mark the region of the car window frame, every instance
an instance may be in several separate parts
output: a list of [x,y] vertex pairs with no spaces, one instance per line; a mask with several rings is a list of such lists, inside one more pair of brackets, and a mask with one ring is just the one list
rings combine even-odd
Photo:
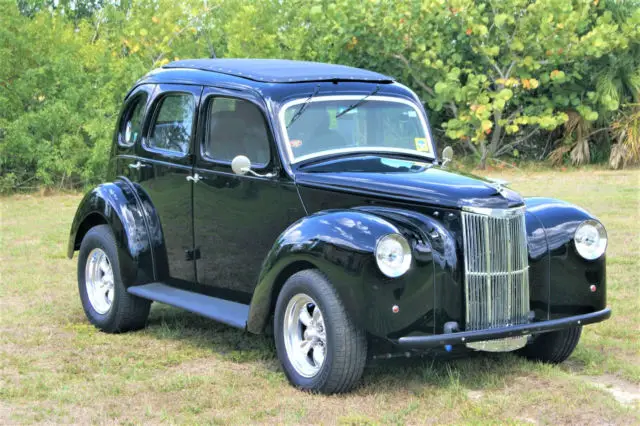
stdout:
[[[280,105],[277,115],[277,122],[282,136],[286,160],[290,166],[295,166],[300,163],[316,158],[320,158],[327,155],[343,153],[365,153],[386,151],[391,153],[395,152],[416,155],[419,151],[395,148],[373,147],[365,147],[343,148],[332,150],[323,151],[298,157],[296,159],[291,146],[286,124],[285,115],[287,109],[292,106],[306,102],[307,97],[302,96],[285,102]],[[373,101],[384,101],[400,103],[412,107],[417,113],[422,125],[425,130],[425,134],[431,147],[431,151],[430,155],[419,155],[427,161],[431,162],[437,159],[436,148],[434,140],[425,114],[420,106],[411,100],[402,97],[387,95],[373,95],[366,99]],[[331,95],[317,96],[309,99],[309,103],[338,100],[347,100],[356,102],[362,99],[363,95],[357,95],[345,94],[343,95]]]
[[[185,90],[178,85],[171,87],[167,87],[171,85],[163,85],[158,93],[155,93],[151,106],[148,110],[147,117],[148,122],[145,128],[144,136],[141,141],[140,145],[145,152],[151,153],[174,159],[183,159],[189,157],[193,151],[193,145],[197,130],[197,120],[199,104],[199,98],[194,91]],[[194,103],[191,132],[189,139],[189,148],[187,152],[182,152],[155,147],[149,144],[150,139],[164,100],[167,96],[176,95],[190,95]]]
[[268,115],[257,100],[247,96],[243,96],[239,93],[231,93],[225,90],[216,90],[216,88],[208,88],[213,90],[204,94],[201,101],[201,116],[199,130],[197,141],[198,146],[196,150],[198,154],[198,159],[209,165],[226,167],[230,169],[232,160],[226,160],[216,159],[207,154],[205,148],[208,134],[207,130],[209,119],[209,105],[217,98],[223,98],[247,102],[251,103],[258,111],[262,117],[268,139],[267,143],[269,152],[267,163],[254,163],[250,157],[252,169],[261,170],[266,170],[275,166],[274,155],[276,151],[274,130],[268,118]]
[[[124,109],[120,116],[117,137],[117,142],[118,146],[125,149],[132,148],[137,143],[143,139],[144,131],[144,124],[146,113],[146,109],[150,96],[149,92],[145,90],[140,90],[128,99]],[[138,104],[141,106],[140,125],[140,134],[138,140],[129,143],[125,143],[124,140],[125,127]]]

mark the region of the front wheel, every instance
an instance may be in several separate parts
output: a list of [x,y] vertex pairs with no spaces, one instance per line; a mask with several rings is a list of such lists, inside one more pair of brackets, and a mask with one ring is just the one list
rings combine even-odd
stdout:
[[572,354],[580,339],[582,327],[579,326],[553,332],[543,333],[536,337],[534,341],[517,351],[516,353],[529,359],[548,363],[557,364],[563,362]]
[[132,295],[127,292],[121,276],[116,243],[110,228],[106,225],[100,225],[90,229],[83,238],[78,256],[78,287],[81,301],[86,315],[90,322],[102,331],[114,333],[144,328],[150,309],[150,301]]
[[365,332],[354,324],[341,302],[335,289],[323,274],[317,270],[304,270],[291,276],[284,285],[277,299],[274,318],[274,334],[277,353],[289,382],[300,389],[327,394],[345,392],[353,388],[360,378],[366,361],[367,343]]

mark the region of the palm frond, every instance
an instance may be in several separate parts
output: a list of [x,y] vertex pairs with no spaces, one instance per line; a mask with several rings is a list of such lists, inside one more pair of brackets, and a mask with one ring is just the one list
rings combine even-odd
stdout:
[[[640,104],[631,104],[626,106],[620,113],[618,119],[613,122],[611,126],[612,133],[617,143],[612,146],[611,152],[609,160],[610,167],[617,169],[622,168],[630,164],[636,164],[640,162]],[[639,92],[636,97],[640,96]]]

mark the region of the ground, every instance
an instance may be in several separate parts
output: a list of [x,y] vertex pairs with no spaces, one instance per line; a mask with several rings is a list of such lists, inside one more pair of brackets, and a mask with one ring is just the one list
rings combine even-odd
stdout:
[[289,386],[277,360],[272,342],[160,304],[153,305],[147,330],[113,336],[96,331],[85,319],[77,294],[75,261],[65,257],[68,232],[80,195],[24,195],[1,198],[0,265],[0,424],[44,422],[51,423],[235,423],[420,424],[429,423],[640,424],[640,332],[640,170],[616,172],[589,170],[559,172],[493,171],[487,174],[512,181],[512,187],[525,195],[552,196],[579,204],[599,217],[608,228],[608,303],[615,311],[611,320],[585,328],[581,342],[571,358],[559,367],[526,362],[508,353],[453,361],[423,360],[379,363],[366,368],[361,386],[348,395],[322,396],[300,392]]

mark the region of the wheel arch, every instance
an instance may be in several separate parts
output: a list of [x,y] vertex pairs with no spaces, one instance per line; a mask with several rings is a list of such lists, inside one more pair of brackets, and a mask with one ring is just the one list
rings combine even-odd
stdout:
[[108,221],[101,213],[95,212],[91,212],[82,220],[78,227],[73,243],[73,250],[68,257],[72,257],[74,251],[80,250],[80,245],[84,237],[89,230],[94,227],[102,224],[108,225]]
[[128,286],[150,282],[155,279],[154,256],[152,242],[147,224],[146,214],[132,184],[124,180],[120,180],[99,185],[87,193],[80,203],[71,226],[67,250],[67,257],[72,259],[74,251],[78,250],[86,233],[95,226],[103,224],[109,226],[116,242],[119,263],[123,280]]
[[316,265],[306,260],[296,260],[285,267],[276,277],[273,283],[271,291],[271,302],[269,308],[269,317],[273,315],[279,294],[287,280],[296,273],[304,270],[313,269],[318,269]]
[[[409,292],[395,291],[400,288],[415,289],[421,286],[432,290],[433,271],[431,259],[416,259],[414,268],[402,277],[391,279],[383,275],[377,266],[374,255],[376,244],[380,237],[393,233],[407,234],[407,229],[403,224],[369,211],[355,208],[323,211],[301,219],[292,225],[279,236],[263,263],[258,283],[252,297],[246,329],[253,333],[262,333],[268,325],[280,290],[289,277],[300,270],[313,268],[322,272],[332,284],[356,323],[374,335],[385,336],[396,328],[403,327],[425,313],[407,309],[400,315],[392,314],[391,305],[386,306],[388,299],[380,294],[396,294],[398,298],[408,297]],[[372,310],[384,309],[384,319],[378,321]]]

